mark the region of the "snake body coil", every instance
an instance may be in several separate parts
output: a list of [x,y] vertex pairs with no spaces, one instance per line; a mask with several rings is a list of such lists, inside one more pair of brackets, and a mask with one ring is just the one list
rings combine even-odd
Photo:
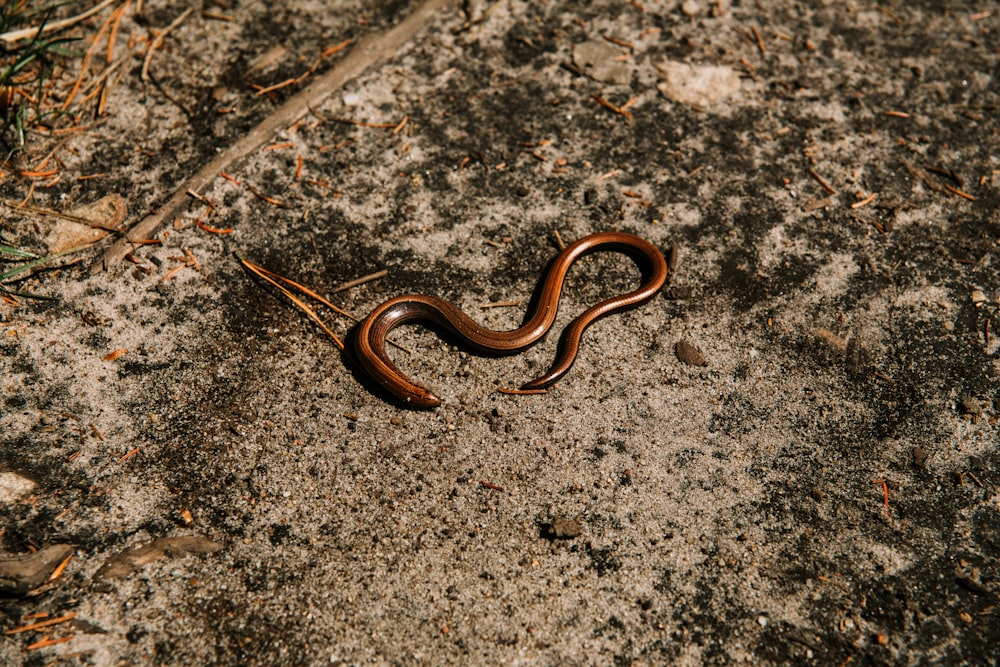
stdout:
[[567,373],[574,362],[583,333],[588,326],[599,318],[643,304],[657,294],[664,284],[668,274],[668,266],[661,252],[651,243],[631,234],[620,232],[602,232],[587,236],[566,247],[553,261],[545,277],[536,308],[524,325],[513,331],[496,331],[482,327],[452,304],[440,298],[424,295],[405,295],[390,299],[373,310],[358,326],[354,340],[356,354],[365,372],[386,390],[416,408],[435,408],[442,402],[435,394],[410,380],[387,356],[385,341],[390,331],[401,324],[414,321],[426,321],[438,324],[455,336],[464,345],[489,354],[512,354],[524,349],[536,342],[550,329],[555,319],[562,286],[570,266],[581,256],[597,250],[615,250],[627,253],[645,261],[648,274],[642,285],[632,292],[607,299],[590,308],[571,322],[564,331],[556,361],[546,374],[523,385],[520,389],[539,389],[551,386]]

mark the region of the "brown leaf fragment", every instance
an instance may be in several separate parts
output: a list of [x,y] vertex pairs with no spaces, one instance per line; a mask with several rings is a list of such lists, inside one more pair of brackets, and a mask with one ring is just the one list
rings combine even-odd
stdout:
[[828,208],[832,206],[836,203],[836,198],[832,196],[819,199],[808,199],[802,206],[802,212],[808,212]]
[[0,592],[13,595],[25,595],[46,583],[51,575],[62,562],[74,552],[74,547],[62,544],[47,547],[31,554],[6,558],[0,558]]
[[160,538],[138,546],[129,548],[117,554],[104,563],[94,576],[98,579],[113,579],[126,577],[148,564],[165,557],[174,557],[186,554],[205,553],[213,553],[222,549],[225,545],[200,536],[181,536],[183,537]]
[[679,340],[675,345],[675,353],[677,357],[682,363],[693,366],[705,367],[709,364],[701,352],[697,348],[683,340]]
[[54,214],[49,216],[52,220],[50,231],[46,238],[46,244],[51,252],[57,252],[102,239],[109,231],[118,230],[125,221],[128,211],[127,203],[121,195],[112,193],[97,201],[74,209],[67,214]]

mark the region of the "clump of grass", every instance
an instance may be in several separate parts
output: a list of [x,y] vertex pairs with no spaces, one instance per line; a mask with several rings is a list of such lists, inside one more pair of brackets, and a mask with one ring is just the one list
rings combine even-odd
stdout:
[[58,300],[58,297],[13,290],[10,285],[26,279],[35,272],[44,269],[51,268],[54,262],[61,257],[78,252],[90,247],[90,245],[78,246],[44,256],[40,256],[31,252],[4,242],[0,238],[0,262],[8,262],[14,265],[5,267],[0,263],[0,298],[12,298],[17,297],[40,300]]
[[24,148],[26,131],[56,111],[45,111],[42,106],[45,95],[45,86],[51,75],[55,64],[61,59],[77,55],[65,47],[73,38],[61,36],[58,30],[47,34],[44,29],[59,7],[75,4],[75,0],[64,0],[38,5],[30,0],[0,0],[0,34],[5,35],[19,29],[31,29],[31,37],[14,41],[0,40],[0,141],[4,146],[6,155],[0,166],[6,165],[15,154]]

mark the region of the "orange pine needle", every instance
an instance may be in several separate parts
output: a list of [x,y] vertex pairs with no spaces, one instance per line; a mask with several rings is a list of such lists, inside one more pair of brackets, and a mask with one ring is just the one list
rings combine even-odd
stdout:
[[112,13],[101,25],[90,46],[82,59],[80,73],[74,85],[61,108],[62,112],[68,110],[76,95],[79,91],[88,72],[91,60],[104,34],[108,29],[116,13]]
[[338,52],[342,50],[351,44],[352,40],[349,39],[345,41],[332,47],[330,47],[321,52],[321,57],[325,58]]
[[106,64],[111,65],[113,61],[114,46],[120,23],[125,13],[131,4],[131,0],[127,0],[123,5],[112,13],[112,17],[113,21],[108,41],[108,47],[106,55]]
[[123,463],[135,455],[140,452],[140,447],[136,447],[127,453],[118,460],[118,463]]
[[41,640],[29,645],[25,649],[26,651],[30,651],[71,641],[75,637],[71,636],[67,636],[56,638],[52,638],[47,636]]
[[23,633],[63,623],[73,619],[78,615],[74,611],[59,617],[22,626],[4,631],[4,635],[11,635]]
[[73,557],[72,553],[64,559],[56,568],[49,577],[48,581],[53,581],[57,579],[62,575],[69,563]]
[[[287,289],[280,284],[274,279],[269,276],[269,272],[240,257],[239,260],[244,267],[251,272],[272,285],[297,306],[325,332],[335,343],[342,351],[344,348],[344,344],[325,324],[311,308]],[[292,283],[288,279],[282,278],[281,279]]]
[[199,220],[195,222],[195,223],[198,228],[209,233],[223,235],[232,233],[235,231],[234,228],[216,228],[208,225]]

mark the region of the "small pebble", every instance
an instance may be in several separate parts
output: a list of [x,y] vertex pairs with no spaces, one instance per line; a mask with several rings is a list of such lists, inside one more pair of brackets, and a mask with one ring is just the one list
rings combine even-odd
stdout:
[[693,18],[699,15],[702,10],[700,3],[693,0],[686,0],[682,3],[681,8],[682,12],[688,17]]
[[983,409],[978,400],[973,397],[968,395],[961,396],[961,403],[963,411],[967,414],[972,415],[982,415]]
[[552,521],[548,528],[548,536],[555,539],[572,539],[581,535],[583,531],[583,526],[579,519],[562,517],[555,517]]
[[704,367],[708,365],[707,361],[700,351],[692,345],[683,340],[679,340],[675,345],[675,354],[680,361],[688,365]]

